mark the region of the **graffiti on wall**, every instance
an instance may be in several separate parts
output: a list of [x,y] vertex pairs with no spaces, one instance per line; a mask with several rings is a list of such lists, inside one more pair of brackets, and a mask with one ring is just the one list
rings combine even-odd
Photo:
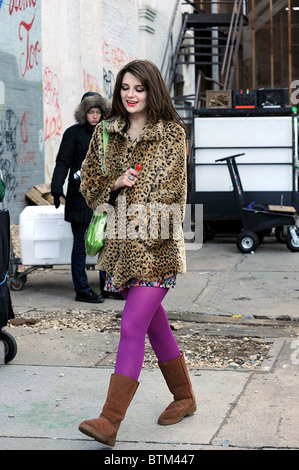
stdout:
[[103,44],[103,61],[104,65],[103,70],[103,80],[104,94],[110,99],[112,98],[114,85],[117,72],[123,66],[130,61],[135,58],[119,47],[111,45],[105,41]]
[[54,168],[62,134],[62,121],[59,97],[60,93],[60,87],[58,75],[47,67],[45,67],[43,75],[44,105],[45,124],[44,125],[45,133],[44,131],[45,150],[46,160],[45,164],[46,168],[46,177],[51,180]]
[[34,29],[34,25],[38,8],[37,6],[38,0],[31,0],[24,2],[19,1],[21,0],[10,0],[9,9],[9,14],[12,15],[19,12],[23,12],[29,8],[34,7],[35,9],[31,20],[28,24],[28,20],[22,19],[19,24],[18,31],[19,42],[23,44],[22,51],[20,57],[20,72],[22,77],[25,77],[26,73],[30,70],[39,65],[41,53],[41,46],[38,40],[34,40],[32,33]]
[[99,81],[97,77],[92,74],[89,74],[84,68],[83,70],[83,88],[85,92],[92,91],[101,94],[101,90],[99,85]]
[[5,112],[0,121],[0,168],[2,172],[4,181],[6,185],[6,194],[8,202],[10,202],[14,196],[18,185],[16,177],[16,172],[18,164],[17,139],[17,134],[19,123],[17,115],[10,109]]
[[24,184],[24,177],[17,178],[18,172],[22,174],[23,166],[30,162],[35,166],[37,164],[36,159],[36,153],[34,149],[30,147],[30,140],[32,140],[28,130],[28,120],[27,111],[24,112],[20,121],[17,116],[16,112],[9,108],[2,116],[0,123],[0,166],[6,186],[6,191],[7,201],[10,202],[16,197],[16,192],[20,184]]
[[18,160],[19,164],[23,165],[30,162],[36,167],[36,154],[35,150],[31,146],[30,141],[33,137],[29,136],[28,125],[28,114],[26,110],[22,116],[20,124],[20,137],[19,152],[19,156]]
[[[41,82],[42,76],[40,68],[41,60],[41,17],[40,0],[12,0],[0,1],[0,55],[1,71],[0,94],[0,168],[3,174],[6,185],[6,200],[9,206],[12,223],[16,223],[20,212],[26,205],[26,194],[32,185],[43,182],[44,164],[39,143],[39,135],[43,127],[42,91]],[[12,41],[7,41],[8,36]]]
[[117,46],[114,46],[104,41],[103,46],[103,58],[104,62],[105,62],[114,68],[120,69],[121,67],[131,60],[133,60],[134,57],[121,48]]
[[[103,11],[106,13],[103,16],[103,36],[105,39],[102,46],[103,56],[103,83],[104,93],[108,100],[112,98],[114,85],[116,76],[121,67],[130,61],[136,58],[135,49],[138,42],[138,18],[134,21],[137,10],[133,2],[129,0],[124,0],[120,2],[116,0],[103,0]],[[115,17],[115,11],[119,12],[118,18]]]
[[106,95],[108,99],[112,99],[113,93],[113,89],[115,81],[115,77],[113,73],[110,69],[105,69],[107,68],[103,67],[103,85],[105,97]]

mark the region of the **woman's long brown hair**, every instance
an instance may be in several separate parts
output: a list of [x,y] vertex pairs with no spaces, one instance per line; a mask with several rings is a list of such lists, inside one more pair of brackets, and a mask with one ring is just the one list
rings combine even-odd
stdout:
[[110,118],[121,115],[129,122],[129,114],[125,109],[121,101],[121,97],[120,96],[123,78],[126,72],[130,72],[139,79],[142,85],[148,91],[148,121],[155,124],[160,120],[165,121],[170,121],[178,123],[186,132],[186,126],[178,114],[175,109],[168,89],[157,66],[152,62],[148,60],[133,60],[123,67],[119,72],[117,76],[113,94],[112,109],[110,114]]

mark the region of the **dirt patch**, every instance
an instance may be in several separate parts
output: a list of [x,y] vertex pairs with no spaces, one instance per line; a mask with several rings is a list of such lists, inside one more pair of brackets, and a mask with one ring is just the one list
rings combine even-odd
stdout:
[[[191,368],[219,368],[242,369],[257,369],[267,356],[272,343],[267,340],[257,339],[250,336],[244,336],[236,338],[217,335],[206,335],[197,329],[199,324],[180,321],[169,321],[180,348],[184,352],[187,364]],[[83,332],[96,331],[100,334],[104,332],[119,333],[121,322],[121,315],[112,311],[93,312],[89,310],[72,310],[63,312],[31,312],[26,316],[18,316],[9,322],[9,327],[13,329],[20,327],[31,328],[34,333],[46,336],[49,329],[63,330],[69,328]],[[144,368],[157,367],[157,360],[147,339],[144,363]]]

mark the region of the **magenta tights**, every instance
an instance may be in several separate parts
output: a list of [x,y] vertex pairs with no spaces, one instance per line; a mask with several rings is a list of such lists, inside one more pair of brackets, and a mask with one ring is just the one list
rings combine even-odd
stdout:
[[169,289],[157,287],[141,287],[137,286],[121,291],[126,301],[122,316],[120,338],[115,369],[115,373],[121,374],[131,378],[137,380],[141,371],[144,358],[145,346],[146,333],[159,362],[165,362],[176,358],[180,356],[180,351],[169,324],[166,313],[161,303],[166,294]]

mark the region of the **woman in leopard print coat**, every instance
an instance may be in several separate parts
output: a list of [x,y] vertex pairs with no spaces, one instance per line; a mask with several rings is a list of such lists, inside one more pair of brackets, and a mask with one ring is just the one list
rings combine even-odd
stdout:
[[122,318],[121,335],[114,374],[112,374],[107,399],[100,418],[85,421],[78,426],[82,432],[109,445],[114,445],[119,425],[136,390],[144,356],[145,338],[147,334],[174,400],[158,419],[161,425],[173,424],[194,413],[196,404],[184,358],[171,331],[165,311],[161,303],[169,288],[175,286],[177,273],[184,273],[186,269],[184,242],[182,224],[186,199],[186,139],[185,128],[175,111],[168,91],[158,69],[151,61],[135,60],[124,67],[118,74],[114,90],[111,117],[105,126],[110,138],[103,158],[103,125],[97,126],[81,169],[81,191],[92,210],[107,211],[108,221],[104,247],[99,256],[99,268],[107,273],[106,290],[120,290],[126,300]]

